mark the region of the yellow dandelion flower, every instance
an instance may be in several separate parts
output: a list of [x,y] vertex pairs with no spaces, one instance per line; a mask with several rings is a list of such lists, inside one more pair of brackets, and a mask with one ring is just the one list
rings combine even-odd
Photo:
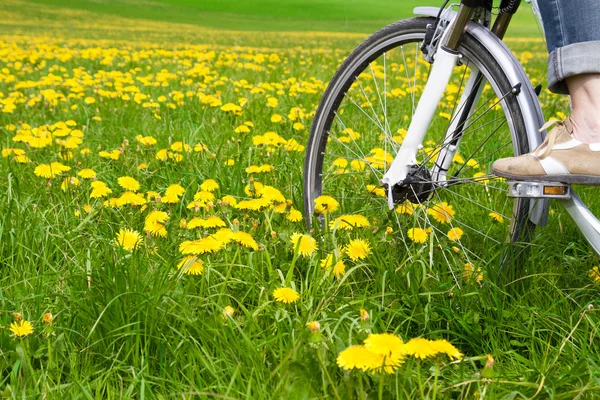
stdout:
[[133,178],[128,176],[123,176],[125,177],[119,177],[118,180],[118,184],[127,191],[136,192],[140,189],[140,185],[138,181],[137,180]]
[[315,214],[320,215],[322,214],[335,212],[339,207],[339,202],[332,197],[325,195],[321,195],[314,200],[315,206]]
[[166,189],[165,194],[165,196],[175,196],[179,197],[185,193],[185,188],[178,184],[172,184]]
[[396,359],[375,353],[363,346],[351,346],[340,353],[336,361],[339,367],[346,370],[357,369],[367,372],[378,372],[393,373],[401,364],[403,359]]
[[296,222],[298,222],[302,220],[303,218],[302,213],[292,207],[286,217],[289,221]]
[[215,199],[215,195],[212,193],[208,191],[199,191],[201,192],[197,192],[194,196],[194,200],[196,201],[205,202],[212,201]]
[[272,201],[267,198],[257,198],[259,199],[245,200],[241,201],[236,204],[235,208],[243,210],[248,210],[259,211],[272,205]]
[[251,132],[250,128],[247,125],[243,124],[245,125],[241,125],[235,128],[234,131],[236,133],[249,133]]
[[409,238],[410,239],[414,242],[417,243],[424,243],[427,241],[428,237],[428,233],[425,229],[417,228],[416,227],[408,230],[407,234]]
[[290,288],[282,287],[283,288],[278,288],[273,291],[273,296],[277,302],[288,304],[293,303],[299,300],[300,298],[299,294],[294,290]]
[[468,166],[474,169],[478,169],[479,168],[479,164],[476,160],[472,159],[469,159],[466,164]]
[[211,236],[203,238],[193,241],[185,241],[180,244],[179,250],[183,255],[190,254],[198,255],[208,253],[212,253],[216,252],[220,250],[224,247],[224,243]]
[[190,275],[200,275],[204,272],[204,267],[202,262],[194,256],[186,256],[178,263],[177,268],[179,269],[183,269],[184,273]]
[[25,337],[33,333],[34,331],[32,324],[30,322],[23,319],[13,322],[10,326],[10,330],[14,336],[20,338]]
[[472,281],[474,279],[477,283],[481,283],[483,280],[483,275],[481,272],[481,268],[476,268],[472,263],[468,263],[464,265],[464,267],[463,278],[468,282]]
[[380,365],[379,362],[380,357],[365,347],[360,345],[354,345],[340,352],[336,361],[339,367],[346,370],[359,369],[363,371],[368,371]]
[[384,188],[375,186],[375,185],[370,184],[365,186],[368,192],[376,196],[381,197],[386,197],[386,193]]
[[371,226],[367,218],[361,215],[343,215],[339,217],[330,222],[330,228],[334,229],[337,225],[337,229],[350,230],[361,227],[366,227]]
[[218,241],[222,242],[224,245],[227,244],[233,240],[233,237],[234,233],[231,229],[227,228],[221,228],[215,233],[210,236]]
[[165,196],[161,197],[161,203],[166,204],[175,204],[179,203],[180,199],[179,196],[178,196],[174,194],[165,194]]
[[58,162],[53,162],[49,164],[41,164],[35,168],[34,173],[35,175],[40,177],[49,179],[53,178],[57,175],[59,175],[70,170],[71,168],[62,164]]
[[588,277],[594,281],[596,283],[600,283],[600,270],[598,266],[594,266],[590,272],[588,273]]
[[305,257],[311,256],[317,249],[317,245],[316,240],[309,235],[305,234],[295,233],[291,236],[290,240],[293,246],[294,251],[296,251],[301,255]]
[[345,246],[344,251],[352,261],[355,261],[364,259],[371,253],[371,249],[369,243],[362,239],[353,239]]
[[104,182],[100,181],[95,181],[91,183],[92,191],[90,195],[90,198],[100,198],[105,197],[112,193],[112,190],[109,188],[107,186]]
[[458,227],[457,227],[450,229],[447,234],[448,238],[453,241],[457,241],[460,240],[464,233],[462,229]]
[[233,317],[235,313],[235,311],[233,307],[229,305],[223,309],[222,314],[223,319],[226,320]]
[[427,213],[433,217],[437,221],[443,224],[450,223],[456,213],[452,206],[446,202],[442,202],[436,204],[432,207],[427,210]]
[[423,338],[413,338],[407,342],[404,346],[404,350],[407,355],[410,355],[416,358],[423,359],[437,355],[437,350],[430,340]]
[[439,340],[434,340],[431,344],[435,351],[439,354],[445,354],[452,359],[462,359],[463,355],[457,348],[448,341],[444,339]]
[[268,97],[267,100],[267,106],[271,108],[273,108],[277,107],[278,103],[278,99],[274,97]]
[[61,188],[63,191],[67,191],[69,188],[70,187],[74,187],[79,186],[80,182],[80,180],[78,178],[74,177],[68,177],[63,180],[61,184]]
[[416,206],[410,202],[409,201],[405,201],[405,202],[397,206],[396,211],[397,212],[401,214],[413,215],[415,211]]
[[84,179],[90,179],[96,177],[96,172],[92,169],[87,168],[89,169],[84,169],[80,170],[77,174],[78,176]]
[[491,217],[493,221],[498,223],[502,223],[504,219],[503,216],[498,213],[495,212],[491,212],[487,215]]
[[253,237],[249,234],[248,233],[239,231],[240,232],[237,232],[233,233],[232,238],[235,242],[244,246],[251,249],[256,250],[258,249],[258,244]]
[[334,265],[336,261],[336,257],[334,252],[330,252],[325,258],[320,261],[320,265],[322,269],[328,270],[329,269]]
[[206,219],[197,218],[197,217],[193,218],[188,222],[187,227],[188,229],[192,229],[200,227],[201,228],[208,228],[206,229],[221,227],[225,227],[226,225],[224,221],[219,217],[215,216],[211,216]]
[[257,181],[256,181],[251,182],[250,184],[245,186],[244,192],[245,192],[247,196],[257,197],[261,197],[262,193],[264,186],[263,184]]
[[213,192],[220,188],[219,187],[218,183],[213,179],[206,179],[200,186],[201,191],[208,192]]
[[142,238],[140,234],[136,231],[126,228],[121,228],[117,235],[116,240],[115,238],[115,243],[120,246],[124,249],[131,252],[140,246],[142,242]]
[[237,203],[237,201],[235,197],[228,195],[226,195],[221,199],[223,207],[224,206],[235,206]]
[[478,172],[473,175],[474,181],[479,182],[486,184],[489,183],[489,180],[484,172]]
[[154,236],[167,237],[167,232],[166,228],[163,224],[169,219],[169,215],[165,212],[161,211],[153,211],[146,217],[145,222],[144,230]]
[[346,267],[342,260],[339,260],[333,267],[333,274],[336,279],[340,279],[345,274],[346,268]]
[[405,353],[404,348],[404,342],[396,334],[384,333],[382,334],[370,334],[364,341],[364,346],[371,351],[377,354],[380,354],[392,358],[403,358]]
[[279,190],[271,186],[264,186],[262,192],[261,197],[265,199],[267,199],[275,203],[286,203],[287,201],[285,197]]

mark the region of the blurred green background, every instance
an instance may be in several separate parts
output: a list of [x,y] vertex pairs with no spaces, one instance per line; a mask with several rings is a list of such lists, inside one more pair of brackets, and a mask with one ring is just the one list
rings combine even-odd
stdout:
[[[413,8],[417,6],[441,6],[443,1],[435,0],[264,0],[92,0],[33,0],[34,3],[91,11],[110,15],[189,24],[222,29],[262,31],[313,31],[358,32],[368,33],[397,20],[411,16]],[[509,32],[510,37],[540,37],[540,32],[529,5],[523,3]]]

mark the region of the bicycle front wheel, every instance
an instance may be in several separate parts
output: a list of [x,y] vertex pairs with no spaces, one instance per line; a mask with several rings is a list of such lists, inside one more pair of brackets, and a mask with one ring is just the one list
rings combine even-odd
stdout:
[[[475,272],[493,262],[505,258],[506,252],[498,251],[508,242],[527,241],[533,225],[529,220],[530,200],[508,198],[506,183],[487,173],[489,166],[496,158],[522,154],[528,151],[524,120],[512,87],[492,55],[467,33],[458,51],[461,55],[461,65],[456,67],[418,156],[418,181],[406,187],[407,196],[390,211],[386,199],[387,188],[379,182],[396,155],[427,80],[430,64],[422,58],[420,49],[428,24],[434,24],[433,18],[413,18],[392,24],[375,33],[358,46],[342,64],[327,87],[314,118],[307,148],[304,173],[304,210],[307,221],[325,223],[314,203],[329,196],[339,203],[339,210],[326,218],[331,228],[352,230],[365,225],[376,225],[396,235],[396,248],[409,257],[426,244],[435,243],[437,249],[431,257],[447,265],[455,278],[469,270]],[[447,145],[446,134],[454,115],[460,114],[458,103],[471,71],[480,71],[487,82],[468,122],[463,126],[459,149],[447,174],[447,182],[435,181],[429,173],[441,148]]]

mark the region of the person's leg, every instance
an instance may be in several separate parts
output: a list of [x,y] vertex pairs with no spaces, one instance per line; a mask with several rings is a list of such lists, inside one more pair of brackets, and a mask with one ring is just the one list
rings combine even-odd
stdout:
[[581,74],[572,76],[566,79],[566,84],[571,97],[572,107],[571,119],[573,123],[573,136],[584,143],[600,143],[600,74]]
[[597,0],[537,0],[542,17],[549,53],[548,76],[548,85],[550,90],[556,93],[571,95],[573,109],[570,117],[549,132],[543,144],[529,154],[496,160],[491,168],[492,172],[500,176],[517,180],[548,181],[557,181],[574,184],[600,185],[600,5]]
[[543,22],[549,56],[548,61],[548,87],[552,92],[560,94],[570,94],[566,79],[573,76],[584,74],[600,73],[600,3],[596,0],[537,0]]

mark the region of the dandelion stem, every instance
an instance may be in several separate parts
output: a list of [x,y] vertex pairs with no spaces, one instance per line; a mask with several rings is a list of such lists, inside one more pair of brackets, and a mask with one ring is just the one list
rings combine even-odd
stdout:
[[422,383],[421,378],[421,364],[419,360],[417,360],[417,375],[418,385],[420,396],[420,398],[424,398],[424,392]]
[[320,364],[326,376],[328,381],[332,388],[334,396],[337,400],[341,399],[340,398],[335,386],[325,366],[320,353],[321,352],[317,351],[317,357]]
[[380,378],[378,392],[378,399],[381,400],[383,399],[383,392],[385,373],[385,369],[384,371],[383,367],[380,376]]
[[434,378],[433,389],[432,400],[434,400],[436,399],[437,391],[437,387],[439,371],[439,363],[437,360],[435,363],[435,374]]
[[287,274],[285,282],[285,286],[289,286],[293,278],[294,267],[298,257],[298,252],[300,244],[300,239],[295,247],[293,258],[291,263],[290,268]]

